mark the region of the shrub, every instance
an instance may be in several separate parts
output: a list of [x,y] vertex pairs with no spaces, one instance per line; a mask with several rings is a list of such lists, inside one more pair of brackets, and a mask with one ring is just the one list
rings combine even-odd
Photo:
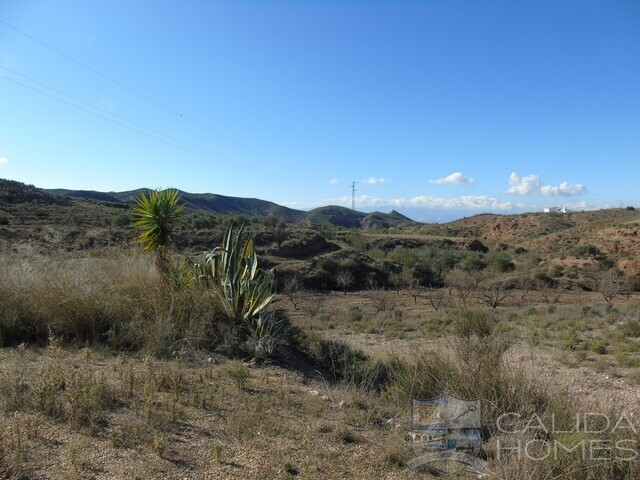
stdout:
[[476,272],[484,269],[487,265],[482,255],[475,253],[470,253],[458,264],[459,268],[466,272]]
[[592,244],[586,244],[576,247],[575,252],[576,256],[581,257],[596,257],[602,255],[601,249]]
[[608,350],[607,348],[607,344],[601,339],[595,339],[590,342],[589,343],[589,349],[595,353],[602,355],[606,354]]
[[621,328],[622,332],[625,337],[631,337],[636,338],[640,337],[640,321],[632,319],[624,323]]
[[243,363],[239,361],[232,361],[224,365],[224,372],[227,376],[232,382],[239,391],[244,390],[250,375],[248,367]]
[[233,225],[229,224],[223,239],[222,245],[213,249],[207,256],[203,265],[195,265],[199,277],[204,284],[213,288],[220,298],[229,315],[237,322],[246,322],[257,317],[260,313],[266,310],[274,296],[270,279],[258,268],[258,258],[255,250],[253,237],[246,234],[243,225],[234,236]]
[[355,305],[351,305],[349,308],[348,314],[348,318],[350,322],[357,322],[361,321],[364,317],[364,312],[359,306]]
[[502,251],[496,252],[488,256],[488,262],[491,267],[495,270],[502,273],[509,272],[515,270],[515,265],[510,256],[507,252]]

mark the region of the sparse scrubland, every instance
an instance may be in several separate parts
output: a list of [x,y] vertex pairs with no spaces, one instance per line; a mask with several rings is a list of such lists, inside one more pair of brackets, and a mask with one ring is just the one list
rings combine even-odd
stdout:
[[[433,398],[445,391],[464,399],[482,399],[483,453],[494,479],[631,479],[640,478],[638,370],[640,363],[640,306],[634,276],[621,273],[632,239],[614,251],[587,240],[567,246],[561,257],[548,257],[530,232],[532,219],[520,218],[525,240],[516,244],[513,218],[502,222],[503,236],[491,237],[500,223],[480,224],[478,219],[420,231],[373,231],[285,225],[273,220],[255,219],[244,233],[226,228],[228,219],[187,214],[191,227],[176,223],[171,241],[144,254],[133,242],[135,232],[124,229],[113,246],[42,250],[44,236],[23,240],[36,231],[27,221],[15,244],[0,253],[0,478],[429,478],[429,472],[407,468],[422,451],[408,436],[411,398]],[[571,227],[568,219],[545,224],[552,236]],[[197,238],[209,236],[208,256],[198,253]],[[474,245],[452,229],[473,230]],[[16,222],[16,212],[7,208],[8,229]],[[576,429],[576,418],[588,427]],[[455,478],[477,478],[463,472]]]

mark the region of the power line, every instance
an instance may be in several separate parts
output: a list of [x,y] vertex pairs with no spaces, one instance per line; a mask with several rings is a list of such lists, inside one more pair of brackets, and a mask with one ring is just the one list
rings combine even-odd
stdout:
[[[4,75],[0,75],[1,78],[52,99],[105,120],[152,139],[194,155],[234,168],[250,173],[268,180],[280,183],[288,183],[293,186],[304,188],[308,187],[287,182],[262,174],[257,171],[233,164],[223,159],[219,156],[203,150],[164,134],[160,133],[153,135],[137,128],[130,126],[101,114],[55,96]],[[76,100],[99,110],[105,110],[78,99]],[[151,131],[153,130],[126,119],[124,120],[128,122]],[[187,145],[187,147],[176,144],[176,141]],[[157,135],[163,136],[171,140],[166,140]],[[70,98],[76,98],[69,95],[62,93]],[[210,158],[215,155],[219,159]]]
[[43,41],[15,27],[0,19],[0,23],[13,30],[30,39],[44,47],[58,54],[75,63],[101,77],[113,83],[135,95],[140,97],[176,115],[183,118],[183,115],[167,106],[162,104],[139,92],[125,85],[111,77],[99,71],[79,60],[46,43]]
[[[147,96],[83,62],[72,56],[54,47],[34,36],[0,19],[0,23],[20,34],[76,64],[113,83],[123,89],[177,116],[181,119],[193,124],[210,133],[226,140],[248,151],[273,162],[274,160],[226,135],[214,130],[207,126],[181,113],[170,107]],[[290,166],[277,161],[285,167],[290,168]],[[308,172],[304,172],[310,175],[312,175]]]
[[[55,100],[86,112],[148,137],[196,155],[203,156],[203,155],[191,151],[186,148],[180,146],[153,136],[124,124],[79,106],[43,92],[23,83],[2,75],[0,77],[26,88]],[[0,66],[4,69],[59,93],[80,102],[90,106],[99,110],[106,111],[101,108],[84,101],[36,81],[4,67]],[[254,216],[255,214],[241,206],[235,204],[229,201],[222,196],[216,195],[218,201],[228,206],[234,210]],[[112,115],[151,131],[153,130],[114,114],[106,112]],[[172,138],[157,131],[157,133],[171,139]],[[179,140],[175,140],[182,143],[185,143]],[[234,165],[227,164],[229,167]]]
[[218,155],[195,146],[159,131],[138,123],[123,116],[116,114],[98,106],[78,98],[41,82],[30,77],[15,71],[4,66],[0,65],[0,69],[7,71],[14,75],[18,76],[45,88],[85,105],[132,124],[136,126],[147,130],[161,136],[203,152],[207,154],[220,157]]

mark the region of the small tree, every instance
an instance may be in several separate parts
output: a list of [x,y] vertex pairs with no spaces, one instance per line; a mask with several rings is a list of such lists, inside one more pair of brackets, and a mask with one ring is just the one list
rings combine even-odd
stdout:
[[309,293],[302,298],[300,304],[300,308],[308,317],[312,319],[325,311],[326,300],[326,294],[321,292],[316,293]]
[[599,272],[591,279],[591,285],[594,291],[601,293],[607,304],[611,304],[614,298],[622,294],[626,291],[626,282],[624,276],[615,268],[610,269]]
[[137,199],[131,209],[134,225],[142,230],[137,240],[142,244],[145,251],[155,253],[155,263],[158,271],[164,275],[168,270],[170,262],[170,249],[173,242],[173,229],[177,222],[182,219],[184,205],[179,204],[181,197],[176,189],[168,189],[164,191],[158,190],[150,191],[148,197],[143,191]]
[[428,304],[437,312],[445,303],[446,297],[446,290],[444,289],[431,288],[426,291],[424,295]]
[[371,287],[371,289],[367,292],[366,296],[371,302],[376,312],[377,313],[384,312],[395,309],[398,303],[398,302],[394,295],[388,291]]
[[283,292],[289,300],[293,306],[294,310],[298,310],[298,305],[300,298],[300,294],[303,288],[301,279],[298,273],[294,273],[285,277],[283,288]]
[[504,303],[510,295],[509,291],[506,287],[506,283],[503,281],[496,281],[489,281],[481,286],[477,296],[479,300],[491,307],[495,310],[496,308]]
[[476,290],[480,279],[477,272],[466,272],[458,269],[454,269],[447,274],[445,280],[446,283],[449,288],[457,293],[463,305],[466,305],[467,298]]
[[423,295],[424,288],[420,286],[418,280],[414,279],[406,280],[405,287],[405,291],[411,296],[414,301],[414,304],[417,305],[418,303],[418,299]]
[[281,248],[283,242],[289,238],[290,233],[288,229],[287,224],[283,221],[279,221],[275,227],[274,232],[273,230],[274,239],[276,242],[278,248]]
[[542,279],[536,279],[536,287],[541,294],[545,302],[549,305],[559,303],[561,296],[565,289],[564,285],[559,281],[553,281],[550,283]]

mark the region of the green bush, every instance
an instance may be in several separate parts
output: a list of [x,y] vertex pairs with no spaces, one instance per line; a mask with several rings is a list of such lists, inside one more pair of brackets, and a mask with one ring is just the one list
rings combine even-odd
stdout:
[[473,272],[482,270],[486,268],[487,264],[482,254],[474,253],[468,253],[464,258],[459,264],[459,268],[467,272]]
[[589,350],[593,351],[595,353],[602,355],[606,354],[608,351],[607,345],[604,340],[600,339],[595,339],[591,341],[590,341],[588,345],[589,345]]
[[586,244],[576,247],[575,252],[576,256],[581,257],[596,257],[602,255],[601,249],[592,244]]
[[515,270],[515,265],[511,257],[507,252],[501,251],[502,252],[497,252],[487,255],[487,261],[490,267],[496,271],[503,273],[510,272]]
[[625,337],[631,337],[636,338],[640,337],[640,321],[633,319],[627,321],[622,325],[621,330]]

